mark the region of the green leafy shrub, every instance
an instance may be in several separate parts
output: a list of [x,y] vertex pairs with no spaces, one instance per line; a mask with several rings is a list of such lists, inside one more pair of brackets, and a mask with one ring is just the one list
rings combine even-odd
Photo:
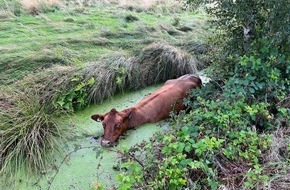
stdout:
[[[258,134],[256,131],[254,117],[260,114],[269,114],[265,106],[249,105],[243,100],[236,102],[204,100],[201,96],[194,101],[189,101],[190,105],[193,109],[187,114],[183,113],[173,117],[171,125],[177,128],[166,135],[155,136],[149,144],[144,143],[136,147],[132,148],[129,152],[128,162],[123,165],[127,170],[122,176],[128,177],[131,181],[130,187],[153,187],[156,189],[175,189],[179,187],[201,188],[204,187],[215,189],[224,182],[222,176],[227,174],[222,171],[223,167],[227,168],[225,159],[233,163],[244,163],[239,166],[241,173],[233,177],[236,181],[233,186],[238,187],[241,185],[247,188],[247,182],[257,184],[265,183],[266,175],[263,179],[254,177],[248,172],[250,168],[261,168],[262,160],[262,155],[266,152],[270,145],[271,141],[271,135],[265,134]],[[137,183],[134,176],[142,176],[143,181]],[[132,172],[137,166],[139,173]],[[125,181],[121,180],[121,184],[127,185]],[[243,181],[245,176],[249,176],[246,181]],[[136,167],[131,162],[135,162]]]
[[[289,126],[289,108],[287,103],[289,92],[289,79],[282,73],[287,73],[288,66],[285,71],[277,67],[270,59],[265,63],[253,57],[243,56],[235,68],[236,73],[227,79],[226,84],[220,84],[216,81],[211,82],[201,89],[193,90],[190,94],[190,98],[184,100],[184,104],[191,108],[188,113],[182,112],[177,115],[172,115],[171,126],[176,128],[166,135],[155,136],[148,144],[144,143],[129,150],[130,158],[125,153],[125,158],[138,165],[143,172],[129,174],[131,181],[130,187],[153,187],[157,189],[174,189],[178,187],[187,187],[195,189],[209,188],[216,189],[223,184],[230,184],[230,188],[258,188],[267,184],[273,174],[268,169],[270,163],[264,164],[273,138],[270,131]],[[134,176],[142,176],[146,181],[135,183]],[[128,168],[121,176],[128,175],[134,168],[131,163],[132,168]],[[121,179],[122,184],[127,185]],[[239,173],[234,172],[239,169]]]
[[[268,42],[268,45],[278,48],[280,52],[289,53],[288,49],[289,47],[289,19],[280,19],[283,18],[289,18],[289,2],[286,0],[282,0],[278,2],[274,0],[260,1],[253,1],[249,0],[241,1],[232,1],[215,0],[211,1],[203,1],[212,3],[213,6],[208,6],[208,13],[217,18],[215,22],[219,29],[225,30],[223,39],[228,39],[227,41],[230,48],[227,51],[235,52],[240,51],[251,52],[253,47],[257,48],[258,46],[252,46],[251,43],[259,39],[263,39]],[[191,1],[195,3],[195,0]]]
[[71,80],[71,85],[72,87],[65,92],[65,94],[62,93],[64,92],[58,92],[53,102],[55,109],[61,109],[73,112],[73,111],[82,109],[83,108],[89,104],[87,91],[95,82],[94,78],[92,76],[89,80],[85,81],[84,82],[81,76],[74,76]]
[[239,64],[235,66],[235,73],[229,80],[225,86],[226,91],[227,89],[231,89],[231,92],[225,93],[230,96],[236,96],[247,97],[256,101],[262,101],[267,100],[270,102],[280,101],[284,99],[288,95],[289,91],[290,79],[289,77],[290,71],[289,61],[283,60],[283,57],[271,55],[266,59],[255,58],[254,56],[243,56]]

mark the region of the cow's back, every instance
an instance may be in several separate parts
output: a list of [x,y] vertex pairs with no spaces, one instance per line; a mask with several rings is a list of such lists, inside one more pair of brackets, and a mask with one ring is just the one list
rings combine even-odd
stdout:
[[171,111],[175,111],[177,112],[184,109],[183,100],[188,94],[190,90],[196,87],[201,86],[201,80],[198,78],[191,75],[185,75],[180,78],[166,81],[164,85],[159,89],[154,92],[148,96],[136,105],[134,107],[138,109],[146,119],[145,118],[146,122],[156,122],[168,117]]

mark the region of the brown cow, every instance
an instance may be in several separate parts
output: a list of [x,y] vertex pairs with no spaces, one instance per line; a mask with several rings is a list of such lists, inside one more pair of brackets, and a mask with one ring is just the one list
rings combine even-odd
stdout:
[[147,123],[152,123],[157,122],[164,119],[168,117],[171,111],[177,112],[185,108],[183,104],[183,98],[187,97],[188,91],[194,88],[200,87],[202,83],[200,78],[190,75],[185,75],[180,78],[166,81],[164,85],[159,89],[149,95],[135,105],[122,111],[118,111],[114,108],[109,112],[103,115],[99,114],[92,115],[91,118],[96,121],[102,121],[104,129],[104,133],[103,137],[101,141],[101,145],[106,147],[111,145],[118,140],[119,136],[129,129],[135,128],[137,126]]

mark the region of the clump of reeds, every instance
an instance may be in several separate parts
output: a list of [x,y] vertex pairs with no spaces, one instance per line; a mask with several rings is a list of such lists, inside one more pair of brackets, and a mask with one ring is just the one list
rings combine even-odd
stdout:
[[47,107],[47,113],[51,113],[55,112],[57,105],[55,105],[58,94],[60,93],[64,94],[69,93],[69,89],[70,89],[76,85],[78,78],[78,72],[80,68],[69,66],[64,66],[56,65],[43,71],[39,71],[33,74],[29,75],[21,81],[15,83],[15,88],[19,89],[23,91],[28,91],[35,94],[39,94],[39,104]]
[[210,64],[212,60],[210,59],[209,52],[212,51],[212,47],[207,44],[201,41],[189,41],[182,43],[181,47],[187,52],[189,53],[195,57],[197,61],[197,65],[196,63],[198,69],[201,70],[210,65]]
[[39,104],[39,96],[34,93],[20,91],[10,90],[1,100],[0,107],[0,169],[1,177],[13,177],[22,167],[26,168],[26,171],[43,171],[53,159],[53,155],[58,151],[61,146],[61,141],[66,138],[67,125],[60,126],[52,115],[46,113],[47,106]]

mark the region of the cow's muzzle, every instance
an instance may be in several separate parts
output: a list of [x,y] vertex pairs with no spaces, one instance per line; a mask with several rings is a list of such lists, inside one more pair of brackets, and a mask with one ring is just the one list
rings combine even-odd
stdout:
[[109,140],[103,139],[101,140],[101,144],[103,147],[107,147],[112,146],[112,144]]

